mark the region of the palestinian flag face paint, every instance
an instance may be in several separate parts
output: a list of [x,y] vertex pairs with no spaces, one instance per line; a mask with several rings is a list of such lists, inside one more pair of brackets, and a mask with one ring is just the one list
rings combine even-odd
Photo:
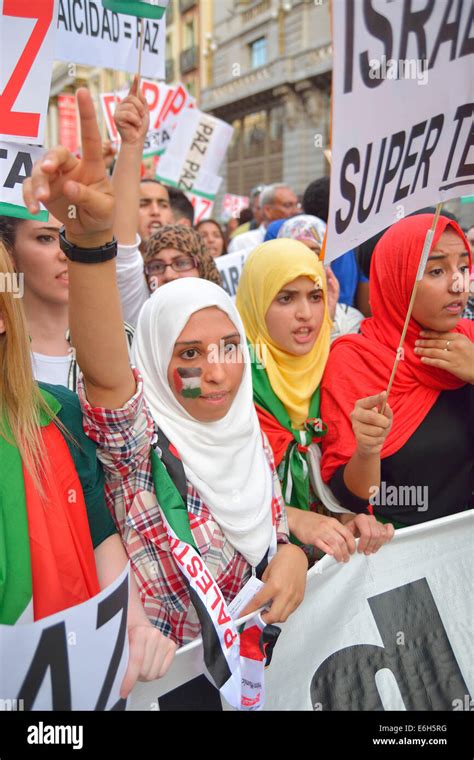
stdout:
[[201,380],[202,370],[198,368],[183,368],[179,367],[174,370],[173,377],[176,390],[182,397],[194,399],[201,396]]

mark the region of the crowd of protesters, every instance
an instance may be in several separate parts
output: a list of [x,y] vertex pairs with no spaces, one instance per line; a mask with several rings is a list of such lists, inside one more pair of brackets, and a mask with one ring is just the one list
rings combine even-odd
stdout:
[[[107,172],[90,94],[78,91],[84,155],[77,159],[61,146],[46,153],[24,184],[25,205],[35,215],[41,201],[49,211],[48,222],[0,217],[0,272],[5,278],[24,275],[24,298],[0,290],[0,459],[1,543],[0,623],[36,620],[95,596],[131,560],[134,578],[128,624],[132,656],[122,690],[126,696],[137,677],[155,679],[169,668],[175,649],[200,635],[201,621],[190,588],[170,549],[167,525],[172,511],[180,508],[187,533],[228,604],[255,572],[265,584],[244,612],[266,607],[265,624],[284,622],[303,600],[307,570],[325,554],[347,563],[356,551],[370,555],[392,539],[395,530],[474,507],[474,293],[471,285],[474,226],[464,232],[453,218],[442,213],[418,291],[395,378],[388,397],[387,391],[426,235],[434,216],[430,210],[396,222],[383,234],[325,266],[321,257],[329,207],[329,179],[315,179],[300,196],[284,183],[252,188],[249,209],[226,226],[211,218],[195,223],[193,206],[182,191],[142,177],[143,142],[150,126],[147,105],[135,80],[130,93],[118,106],[114,117],[122,142],[110,179]],[[222,288],[218,259],[238,251],[246,255],[235,304]],[[387,502],[382,494],[404,488],[424,489],[422,503]],[[81,496],[71,521],[66,496],[72,483]]]

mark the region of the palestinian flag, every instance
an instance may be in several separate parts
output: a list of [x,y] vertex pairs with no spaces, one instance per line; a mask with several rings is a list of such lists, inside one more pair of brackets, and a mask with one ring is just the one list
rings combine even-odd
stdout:
[[174,371],[174,379],[176,391],[186,398],[198,398],[201,394],[201,378],[202,370],[198,368],[179,368]]
[[119,13],[135,16],[140,18],[157,19],[162,19],[168,6],[169,0],[102,0],[103,8]]
[[[0,418],[0,427],[7,437],[0,434],[0,624],[12,625],[18,622],[26,623],[41,619],[87,600],[100,592],[85,503],[81,483],[66,442],[61,433],[49,416],[41,409],[40,417],[41,435],[47,454],[44,460],[54,462],[54,471],[44,475],[42,484],[46,501],[41,499],[32,477],[23,464],[18,448],[6,439],[12,440],[11,430],[5,418]],[[42,391],[43,398],[47,401],[53,415],[61,409],[59,402],[49,393]]]

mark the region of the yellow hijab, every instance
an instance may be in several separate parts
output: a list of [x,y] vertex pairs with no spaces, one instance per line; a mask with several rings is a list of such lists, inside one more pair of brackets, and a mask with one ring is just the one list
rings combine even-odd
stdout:
[[[238,286],[236,304],[243,321],[247,337],[252,346],[265,346],[264,359],[267,373],[272,389],[285,407],[295,428],[301,427],[307,418],[311,399],[320,383],[329,354],[331,323],[328,311],[326,278],[323,265],[309,248],[300,242],[288,239],[279,239],[264,243],[256,248],[247,259]],[[265,320],[266,314],[274,298],[283,287],[300,276],[306,276],[315,281],[321,281],[325,304],[325,314],[318,338],[310,352],[303,356],[295,356],[284,351],[273,341],[268,332]]]

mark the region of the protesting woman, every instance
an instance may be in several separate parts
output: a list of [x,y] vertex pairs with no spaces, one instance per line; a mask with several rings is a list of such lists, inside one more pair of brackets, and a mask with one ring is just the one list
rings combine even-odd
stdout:
[[[104,502],[104,483],[94,446],[82,432],[82,416],[76,396],[65,389],[35,383],[32,375],[28,335],[22,305],[9,288],[0,289],[0,546],[0,623],[9,625],[32,622],[86,601],[110,584],[126,566],[127,556]],[[149,680],[164,674],[173,658],[174,645],[149,624],[140,602],[135,583],[132,578],[128,623],[130,647],[129,667],[120,692],[125,698],[139,675]],[[5,283],[14,282],[16,276],[4,247],[0,242],[0,272]]]
[[[244,333],[239,314],[223,290],[212,283],[184,278],[160,288],[145,305],[138,324],[134,354],[138,372],[132,373],[121,329],[120,299],[115,281],[114,246],[112,239],[113,200],[102,161],[100,137],[89,92],[77,91],[85,153],[80,162],[61,147],[47,153],[24,186],[26,203],[34,209],[40,199],[66,226],[64,246],[70,257],[71,320],[73,337],[85,382],[84,406],[87,433],[99,443],[99,457],[105,466],[108,500],[130,556],[148,616],[155,626],[181,645],[198,635],[201,621],[220,603],[219,625],[229,618],[226,605],[252,576],[252,570],[261,572],[264,584],[252,603],[252,610],[273,600],[265,622],[284,621],[302,600],[308,563],[302,550],[287,543],[286,515],[269,447],[262,437],[252,402],[251,378]],[[176,551],[181,544],[185,553],[199,552],[189,570]],[[198,593],[192,580],[202,572],[207,580]],[[66,209],[71,202],[77,206],[77,218],[69,221]],[[213,607],[206,596],[212,591],[216,594]]]
[[283,239],[263,243],[247,259],[237,290],[237,303],[255,359],[252,365],[254,399],[261,426],[268,437],[273,450],[288,511],[291,533],[304,544],[315,546],[335,556],[338,561],[347,560],[355,550],[354,535],[362,535],[358,550],[371,553],[392,537],[391,528],[386,529],[373,519],[354,519],[345,526],[335,519],[315,513],[322,498],[328,507],[342,512],[333,503],[319,475],[319,444],[332,421],[320,416],[320,386],[329,353],[331,326],[328,308],[328,296],[324,267],[313,252],[300,242]]
[[[278,232],[277,239],[286,238],[300,241],[314,252],[319,255],[326,230],[326,224],[316,216],[303,214],[284,221]],[[358,332],[363,316],[360,311],[344,303],[337,302],[335,309],[330,314],[333,321],[331,332],[331,342],[344,334]],[[338,301],[340,294],[339,281],[330,267],[325,267],[328,284],[328,291],[333,291],[337,289],[337,294],[332,299]]]
[[[59,231],[62,224],[50,214],[48,221],[40,221],[15,218],[1,215],[0,220],[0,238],[12,260],[16,271],[15,280],[19,287],[15,296],[23,301],[30,344],[33,373],[36,380],[54,385],[63,385],[76,392],[79,372],[69,336],[68,277],[67,259],[59,245]],[[125,323],[125,331],[130,346],[133,338],[133,330]]]
[[196,225],[196,229],[203,239],[206,246],[207,251],[211,254],[213,258],[217,258],[227,253],[225,238],[224,234],[220,225],[218,222],[212,219],[204,219]]
[[145,270],[149,291],[152,292],[158,287],[176,279],[190,277],[204,279],[221,286],[221,278],[212,256],[208,251],[201,236],[193,229],[182,225],[167,225],[162,227],[154,234],[150,238],[147,244],[144,257]]
[[[376,246],[371,264],[370,299],[373,317],[362,322],[361,335],[344,336],[334,344],[324,376],[322,390],[322,416],[328,423],[328,434],[323,440],[322,474],[341,504],[357,512],[366,512],[369,502],[375,515],[401,525],[410,525],[438,518],[472,507],[474,448],[474,324],[461,318],[469,293],[469,273],[472,262],[468,242],[457,223],[441,216],[437,225],[432,248],[417,293],[412,315],[389,399],[393,414],[393,424],[389,432],[378,425],[381,415],[368,408],[354,420],[354,405],[358,406],[357,399],[387,388],[417,273],[426,233],[433,221],[432,213],[407,218],[392,226]],[[380,401],[374,395],[372,407],[379,407]]]

